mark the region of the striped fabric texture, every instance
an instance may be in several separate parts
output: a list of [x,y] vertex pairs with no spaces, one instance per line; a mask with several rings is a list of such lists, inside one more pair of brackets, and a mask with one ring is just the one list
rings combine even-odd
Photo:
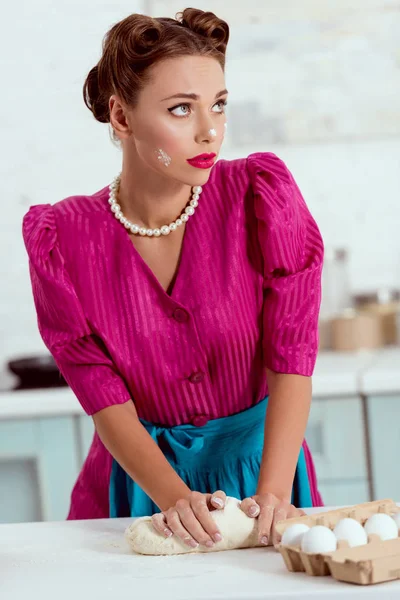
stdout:
[[[318,317],[321,295],[321,273],[323,258],[323,244],[320,233],[290,172],[281,160],[271,153],[257,153],[243,159],[217,162],[203,191],[195,215],[186,225],[180,262],[172,290],[167,294],[134,246],[126,229],[114,218],[108,203],[108,186],[91,196],[73,196],[54,204],[32,206],[23,220],[23,236],[29,259],[31,280],[40,333],[63,375],[89,416],[106,407],[132,399],[141,419],[167,426],[190,423],[200,426],[210,419],[232,415],[257,403],[267,395],[266,367],[278,372],[312,376],[318,345]],[[70,518],[93,518],[108,516],[108,483],[112,458],[96,436],[74,490]]]

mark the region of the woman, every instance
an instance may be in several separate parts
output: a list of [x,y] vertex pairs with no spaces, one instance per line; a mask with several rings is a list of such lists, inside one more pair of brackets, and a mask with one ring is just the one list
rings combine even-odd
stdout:
[[202,544],[210,547],[222,538],[209,511],[223,509],[226,494],[242,498],[242,510],[257,519],[261,544],[276,543],[275,522],[302,513],[301,507],[321,504],[310,454],[303,440],[311,401],[311,376],[315,364],[323,246],[320,234],[288,169],[274,154],[255,153],[246,159],[216,162],[226,126],[225,107],[228,95],[224,77],[225,53],[229,35],[228,25],[211,13],[187,8],[176,20],[133,15],[114,25],[105,38],[101,60],[90,72],[84,86],[84,99],[98,122],[109,123],[123,150],[122,173],[111,184],[91,196],[72,196],[53,205],[34,205],[24,218],[23,229],[40,332],[59,368],[88,415],[92,415],[97,433],[73,491],[69,519],[152,515],[155,528],[165,536],[176,535],[192,547]]

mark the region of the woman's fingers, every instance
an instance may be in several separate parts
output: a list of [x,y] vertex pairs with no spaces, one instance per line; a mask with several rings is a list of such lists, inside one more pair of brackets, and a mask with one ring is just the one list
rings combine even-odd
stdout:
[[181,521],[181,519],[177,509],[175,507],[170,509],[166,513],[167,525],[176,536],[181,539],[181,541],[191,548],[195,548],[199,545],[188,530],[186,530]]
[[[221,534],[214,520],[211,515],[210,508],[225,508],[226,496],[223,491],[218,491],[213,494],[203,494],[196,492],[192,492],[189,498],[179,500],[174,507],[163,513],[158,513],[152,516],[152,523],[155,529],[166,538],[174,534],[190,547],[195,548],[200,544],[209,548],[213,547],[214,543],[222,540]],[[240,508],[250,517],[258,517],[258,524],[259,540],[262,545],[279,545],[281,538],[276,529],[277,524],[284,519],[302,516],[306,514],[303,510],[299,509],[288,503],[280,501],[273,494],[267,494],[263,497],[257,497],[260,504],[253,498],[247,498],[241,502]]]
[[261,544],[267,546],[270,542],[271,534],[271,530],[273,522],[275,505],[269,503],[265,503],[261,509],[260,516],[258,517],[259,535],[259,540]]
[[275,547],[280,541],[281,537],[276,530],[276,526],[278,522],[288,518],[288,508],[290,507],[281,504],[275,507],[271,531],[272,537],[272,543]]
[[179,515],[180,520],[183,526],[198,543],[207,547],[212,547],[214,543],[204,526],[209,521],[206,519],[210,519],[214,525],[214,530],[216,526],[210,515],[205,499],[202,494],[199,494],[200,500],[191,497],[191,503],[187,500],[180,500],[176,503],[175,507]]
[[152,516],[152,524],[156,531],[158,531],[158,532],[166,537],[171,537],[174,533],[168,528],[165,516],[163,513],[157,513]]
[[200,544],[209,548],[213,547],[215,543],[221,541],[222,537],[218,527],[214,519],[212,518],[210,510],[221,509],[225,508],[226,496],[223,491],[218,491],[213,494],[203,494],[199,492],[193,492],[186,498],[178,500],[175,505],[163,513],[153,514],[152,522],[155,529],[167,538],[174,534],[187,545],[194,548]]
[[225,508],[226,500],[226,495],[223,491],[219,490],[220,491],[217,491],[211,495],[210,504],[212,508],[221,509]]
[[212,544],[208,543],[204,544],[208,547],[212,547],[214,543],[222,540],[222,537],[218,527],[215,521],[212,517],[207,503],[211,504],[211,496],[207,497],[207,495],[193,492],[191,496],[191,505],[193,512],[201,527],[207,536],[207,542],[211,541]]
[[246,498],[246,499],[242,501],[240,507],[242,511],[246,513],[249,517],[255,518],[255,517],[259,516],[260,512],[260,508],[256,501],[252,498]]
[[277,524],[281,521],[288,518],[302,516],[305,512],[295,507],[286,500],[282,500],[273,494],[269,493],[264,494],[256,495],[250,498],[247,498],[241,502],[241,508],[249,517],[258,517],[258,528],[259,542],[263,545],[277,545],[280,541],[281,536],[277,533],[276,528]]

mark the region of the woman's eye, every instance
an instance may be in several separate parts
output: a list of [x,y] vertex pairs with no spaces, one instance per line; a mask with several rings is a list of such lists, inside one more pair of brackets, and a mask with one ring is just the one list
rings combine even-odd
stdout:
[[176,116],[180,117],[189,115],[190,109],[189,105],[185,104],[182,104],[169,109],[168,108],[169,112],[170,112]]
[[[171,114],[178,117],[186,117],[191,113],[191,108],[189,104],[182,104],[168,109]],[[221,100],[213,106],[212,111],[218,113],[224,113],[224,110],[227,104],[227,100]]]
[[[214,105],[213,110],[214,112],[223,113],[225,108],[227,105],[227,101],[225,100],[221,100]],[[214,108],[216,107],[219,109],[214,111]]]

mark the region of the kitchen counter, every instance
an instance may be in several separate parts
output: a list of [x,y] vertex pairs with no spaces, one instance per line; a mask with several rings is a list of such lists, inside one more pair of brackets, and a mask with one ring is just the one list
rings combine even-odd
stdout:
[[[359,394],[360,385],[363,374],[376,361],[375,352],[367,351],[362,351],[355,353],[342,353],[329,351],[319,352],[313,378],[313,396],[316,397],[353,396]],[[400,362],[400,348],[398,348],[398,356]]]
[[[400,581],[364,587],[338,582],[330,577],[310,577],[303,573],[294,574],[287,571],[281,555],[273,549],[253,549],[207,554],[161,557],[140,556],[131,553],[124,539],[124,532],[131,519],[36,523],[9,525],[0,525],[0,598],[22,600],[28,597],[38,597],[42,600],[65,600],[91,598],[102,600],[133,598],[143,600],[254,600],[318,599],[329,598],[348,600],[362,596],[372,600],[400,597]],[[310,514],[322,509],[307,509]]]
[[22,418],[26,419],[53,416],[72,416],[85,414],[77,399],[69,387],[61,387],[57,388],[48,388],[12,391],[4,391],[0,393],[0,419],[17,419]]
[[[313,394],[316,398],[348,396],[353,396],[363,393],[367,394],[384,393],[400,393],[400,347],[353,353],[320,352],[313,377]],[[0,389],[0,419],[25,418],[73,415],[84,415],[83,410],[69,387],[12,391],[11,387]]]
[[374,355],[374,359],[367,370],[366,368],[361,381],[360,390],[363,394],[370,396],[374,395],[399,394],[400,390],[400,348],[388,348]]

